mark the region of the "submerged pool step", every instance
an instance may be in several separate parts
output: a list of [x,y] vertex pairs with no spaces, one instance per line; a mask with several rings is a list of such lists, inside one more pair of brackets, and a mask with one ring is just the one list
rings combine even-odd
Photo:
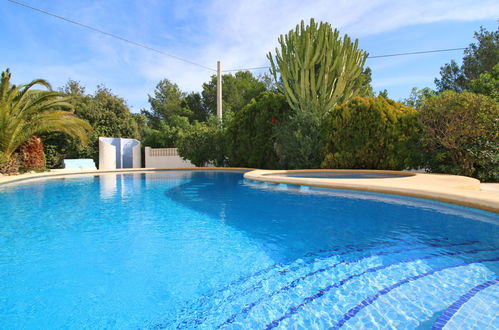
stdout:
[[[309,280],[301,285],[295,287],[293,292],[287,292],[276,295],[252,309],[252,316],[241,313],[230,322],[225,321],[224,324],[242,322],[246,317],[246,321],[267,321],[275,326],[299,313],[304,312],[317,300],[323,305],[326,297],[331,297],[331,307],[336,309],[340,313],[349,309],[358,301],[370,294],[369,290],[376,290],[376,288],[388,286],[394,281],[408,275],[414,276],[428,271],[432,268],[420,260],[439,259],[443,263],[451,252],[442,252],[441,254],[435,253],[424,257],[403,259],[379,266],[367,268],[353,274],[343,275],[335,279],[327,278],[327,273],[325,280],[329,281],[329,285],[323,285],[319,279],[313,281]],[[454,252],[453,255],[479,253],[477,249],[459,252]],[[329,310],[320,305],[320,308],[311,308],[308,312],[314,313],[318,310]],[[275,314],[272,320],[268,318],[270,311]],[[316,319],[317,315],[312,315],[311,319]],[[339,302],[346,302],[343,307]],[[352,299],[344,299],[350,295]],[[324,320],[328,318],[320,317]]]
[[[270,304],[277,314],[273,317],[279,316],[276,305],[280,306],[282,313],[301,297],[313,294],[320,287],[331,283],[331,271],[334,270],[334,275],[344,279],[360,274],[367,269],[376,269],[389,262],[388,256],[406,252],[403,256],[407,257],[407,252],[414,251],[414,256],[411,260],[417,260],[421,253],[429,248],[433,249],[451,247],[458,247],[463,248],[472,246],[475,242],[451,243],[444,243],[438,244],[432,242],[427,245],[413,246],[390,246],[390,250],[381,250],[371,249],[369,254],[356,254],[361,248],[350,249],[348,255],[344,251],[340,253],[348,256],[341,259],[337,255],[327,258],[313,258],[306,260],[300,260],[288,265],[281,265],[268,271],[264,271],[255,276],[249,278],[242,283],[236,283],[228,288],[220,290],[213,295],[205,296],[186,306],[185,311],[177,320],[166,321],[155,324],[153,328],[186,327],[197,327],[204,324],[227,326],[247,319],[249,314],[255,313],[259,314],[258,310]],[[455,254],[460,252],[450,252],[444,250],[429,257],[436,258],[451,253]],[[393,262],[397,263],[403,261],[402,256],[398,256]],[[258,319],[263,320],[259,315]],[[380,259],[381,255],[385,259]]]
[[[340,318],[335,321],[333,328],[339,328],[346,325],[350,328],[356,328],[366,325],[366,321],[371,318],[378,319],[377,326],[384,327],[394,327],[398,329],[412,329],[418,327],[423,322],[430,319],[433,315],[443,310],[471,288],[485,281],[495,278],[496,274],[487,268],[492,263],[499,264],[499,257],[474,260],[438,268],[418,275],[405,278],[390,286],[383,288],[374,295],[370,296],[349,310]],[[469,328],[461,322],[460,327]]]
[[432,330],[447,329],[455,329],[460,327],[470,329],[495,329],[499,328],[499,277],[480,284],[474,287],[460,297],[450,305],[446,309],[433,324]]

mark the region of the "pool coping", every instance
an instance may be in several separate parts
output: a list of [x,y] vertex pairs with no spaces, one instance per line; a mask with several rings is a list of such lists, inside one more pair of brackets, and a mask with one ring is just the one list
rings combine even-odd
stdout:
[[[428,199],[466,206],[493,212],[499,214],[499,192],[481,190],[479,180],[473,178],[461,176],[442,174],[417,173],[400,171],[362,170],[265,170],[250,168],[228,167],[196,167],[194,168],[147,168],[104,170],[80,170],[70,171],[63,170],[35,173],[29,173],[12,176],[0,176],[0,185],[28,181],[35,181],[55,178],[116,173],[132,173],[174,171],[244,171],[244,177],[249,180],[267,182],[328,188],[387,193]],[[298,173],[302,172],[346,172],[400,174],[405,176],[393,178],[347,179],[293,177],[276,176],[272,174]]]
[[[244,177],[249,180],[275,183],[310,186],[326,188],[340,189],[386,193],[428,199],[475,208],[492,212],[499,213],[499,193],[481,190],[479,180],[469,177],[453,175],[420,173],[397,171],[367,170],[342,170],[256,170],[244,173]],[[349,179],[343,178],[324,178],[288,177],[273,175],[280,174],[303,173],[304,172],[313,172],[330,173],[341,172],[372,173],[399,174],[404,176],[392,178]]]

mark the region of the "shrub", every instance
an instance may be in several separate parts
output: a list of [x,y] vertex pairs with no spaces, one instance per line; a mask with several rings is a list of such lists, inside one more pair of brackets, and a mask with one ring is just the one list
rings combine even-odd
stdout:
[[192,162],[195,166],[205,166],[210,165],[219,166],[225,166],[227,162],[226,156],[225,139],[225,130],[215,117],[211,117],[208,123],[194,123],[190,128],[183,131],[178,140],[178,152],[181,157]]
[[10,157],[8,161],[3,164],[0,168],[0,174],[10,175],[19,173],[20,163],[20,158],[18,153],[13,153]]
[[322,115],[316,112],[298,111],[286,121],[276,126],[275,133],[276,145],[275,143],[276,152],[279,158],[279,163],[282,168],[291,169],[296,169],[319,168],[321,162],[323,158],[323,140],[321,132],[321,121]]
[[45,169],[45,162],[44,147],[40,137],[33,136],[21,145],[19,149],[20,169],[25,171],[36,170],[41,170]]
[[177,146],[177,143],[182,132],[186,130],[190,127],[189,122],[187,117],[175,116],[171,116],[168,123],[162,120],[158,122],[159,129],[146,128],[143,133],[142,144],[144,146],[148,146],[154,148],[173,148]]
[[459,93],[447,91],[428,101],[421,107],[419,119],[423,130],[421,141],[424,152],[426,166],[433,172],[438,172],[470,176],[486,181],[499,181],[499,130],[498,126],[499,110],[499,103],[493,99],[484,95],[467,92]]
[[279,160],[274,147],[275,143],[274,132],[274,128],[280,123],[286,120],[289,115],[290,108],[284,95],[271,92],[263,92],[257,99],[253,99],[246,107],[234,114],[234,118],[228,126],[227,131],[227,153],[230,165],[238,167],[271,168],[279,168]]
[[325,168],[389,169],[398,170],[413,166],[417,163],[416,159],[418,135],[417,114],[416,110],[381,96],[364,98],[358,97],[343,105],[337,107],[329,114],[324,123],[324,129],[326,141],[325,156],[321,166]]

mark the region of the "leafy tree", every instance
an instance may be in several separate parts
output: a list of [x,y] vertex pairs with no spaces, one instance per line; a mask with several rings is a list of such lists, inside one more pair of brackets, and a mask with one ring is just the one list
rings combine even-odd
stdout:
[[323,141],[321,128],[323,116],[315,112],[299,111],[291,115],[290,119],[279,123],[274,130],[274,134],[276,142],[275,147],[276,153],[279,159],[279,164],[281,168],[290,169],[296,169],[319,168],[323,157]]
[[[51,86],[47,81],[40,79],[34,80],[30,83],[17,86],[10,83],[11,74],[8,69],[2,73],[0,84],[0,167],[5,165],[10,159],[15,150],[22,144],[36,134],[51,132],[60,132],[79,139],[83,144],[88,141],[87,135],[92,129],[88,123],[76,117],[74,113],[65,110],[71,110],[71,97],[64,97],[59,93],[51,90]],[[36,90],[32,88],[38,85],[46,88],[49,90]]]
[[150,127],[158,130],[161,126],[160,121],[163,120],[167,122],[171,116],[178,116],[193,117],[193,112],[188,108],[184,107],[184,103],[185,93],[181,91],[177,84],[175,84],[166,79],[162,79],[156,86],[153,96],[149,95],[149,102],[151,106],[151,111],[141,110],[142,114],[146,116]]
[[159,129],[155,129],[147,128],[144,131],[142,141],[142,146],[148,146],[154,148],[172,148],[177,147],[178,140],[183,132],[188,130],[190,127],[187,117],[175,116],[171,116],[168,124],[164,121],[160,121],[160,125]]
[[221,125],[216,117],[212,116],[207,122],[202,123],[196,122],[188,129],[183,131],[178,141],[178,152],[181,157],[192,162],[195,166],[205,166],[212,165],[221,167],[227,165],[226,148],[226,138],[224,124]]
[[275,150],[275,144],[274,129],[278,124],[287,120],[291,111],[284,95],[271,92],[263,92],[257,99],[253,99],[248,105],[241,110],[235,113],[233,119],[227,127],[227,154],[230,166],[241,167],[268,168],[280,168],[278,156]]
[[99,85],[94,95],[84,95],[84,88],[80,86],[78,82],[70,81],[63,89],[68,95],[72,95],[72,104],[76,115],[85,120],[93,127],[93,131],[89,136],[89,142],[87,146],[82,145],[77,141],[58,134],[51,134],[42,136],[48,151],[47,156],[47,165],[50,167],[56,167],[60,166],[63,158],[93,158],[96,163],[98,163],[98,137],[114,137],[133,138],[140,139],[140,133],[139,126],[134,115],[130,111],[125,100],[115,95],[108,89]]
[[473,92],[489,96],[493,98],[497,101],[499,101],[499,64],[496,64],[490,72],[486,72],[482,73],[479,77],[471,82],[471,89]]
[[458,93],[451,91],[441,93],[437,96],[426,101],[419,111],[419,119],[423,132],[421,139],[424,153],[426,166],[433,172],[437,172],[470,176],[486,181],[499,181],[499,103],[492,98],[482,95],[468,92]]
[[303,21],[287,34],[279,37],[280,49],[276,48],[275,59],[271,52],[267,56],[271,63],[271,72],[277,81],[282,80],[282,91],[286,96],[291,108],[296,111],[315,112],[324,114],[333,109],[335,105],[341,104],[360,93],[358,80],[363,71],[363,66],[367,57],[367,53],[358,49],[358,40],[352,41],[346,34],[340,39],[338,30],[333,30],[330,24],[322,22],[318,24],[312,18],[306,27]]
[[417,123],[417,113],[415,109],[409,108],[392,100],[381,96],[364,98],[357,97],[345,104],[337,107],[328,116],[324,126],[326,134],[326,154],[322,164],[322,168],[389,169],[398,170],[418,165],[417,157],[418,153],[417,146],[419,129]]
[[193,92],[186,95],[183,100],[182,106],[185,108],[190,110],[192,114],[189,118],[191,122],[196,120],[200,122],[204,122],[207,121],[210,115],[210,110],[205,104],[201,94],[196,92]]
[[441,92],[446,90],[450,90],[458,92],[464,91],[467,87],[467,80],[458,64],[453,60],[449,63],[440,68],[440,73],[441,79],[436,79],[434,81],[438,91]]
[[[222,75],[222,105],[224,113],[229,111],[236,112],[240,110],[248,104],[252,99],[257,97],[261,93],[266,90],[266,83],[260,79],[254,77],[252,73],[248,71],[240,71],[233,74],[226,74]],[[203,101],[210,114],[216,114],[216,76],[213,75],[210,81],[203,84],[203,89],[202,93]]]
[[439,92],[450,90],[460,92],[466,90],[470,90],[471,86],[473,80],[478,78],[484,72],[492,71],[493,67],[499,62],[499,29],[495,31],[490,32],[481,27],[479,31],[473,34],[478,43],[471,43],[465,50],[461,68],[454,60],[440,68],[440,79],[435,79],[435,83]]
[[402,104],[406,105],[406,106],[418,109],[423,105],[426,100],[436,96],[436,92],[430,88],[426,87],[422,89],[418,89],[417,87],[413,87],[411,91],[410,96],[402,101]]

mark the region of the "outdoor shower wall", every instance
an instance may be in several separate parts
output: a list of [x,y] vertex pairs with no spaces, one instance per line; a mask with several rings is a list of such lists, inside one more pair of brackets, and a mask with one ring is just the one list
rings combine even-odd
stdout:
[[141,168],[141,158],[140,141],[133,139],[99,137],[99,169],[103,170],[108,169],[133,168]]

